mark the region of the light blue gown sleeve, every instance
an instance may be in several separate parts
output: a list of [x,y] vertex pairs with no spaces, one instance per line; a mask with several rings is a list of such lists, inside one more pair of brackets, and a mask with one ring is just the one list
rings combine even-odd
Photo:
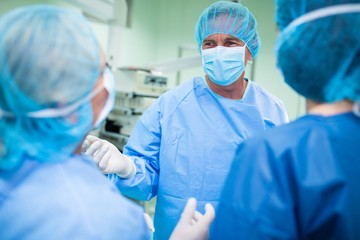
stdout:
[[160,98],[151,106],[145,111],[136,124],[130,137],[128,142],[124,148],[123,153],[128,156],[134,161],[136,168],[136,175],[129,179],[123,179],[114,174],[108,175],[109,179],[115,182],[122,194],[140,200],[148,200],[157,195],[158,188],[159,168],[159,161],[158,163],[160,149],[161,133],[160,121],[161,115],[159,106],[161,98]]
[[292,180],[291,171],[288,166],[277,167],[273,162],[277,158],[285,158],[288,156],[275,156],[271,148],[266,141],[258,141],[251,139],[239,147],[236,157],[222,193],[221,200],[216,212],[216,217],[211,230],[210,239],[296,239],[297,228],[293,211],[294,205],[292,195],[294,189],[291,189]]

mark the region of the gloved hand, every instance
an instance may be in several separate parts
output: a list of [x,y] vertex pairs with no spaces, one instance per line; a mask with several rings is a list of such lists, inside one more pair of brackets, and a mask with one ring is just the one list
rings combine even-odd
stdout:
[[136,168],[135,165],[131,159],[125,155],[122,154],[114,145],[107,141],[103,140],[91,135],[88,135],[85,140],[82,146],[82,151],[87,155],[93,158],[99,169],[101,171],[106,174],[113,173],[117,174],[120,178],[130,178],[134,176],[136,172]]
[[170,240],[203,240],[208,239],[209,229],[212,222],[215,216],[215,212],[213,206],[208,203],[205,206],[205,213],[203,216],[200,212],[196,211],[196,207],[197,203],[195,198],[190,198],[187,203],[184,209],[181,217],[173,232],[170,237]]

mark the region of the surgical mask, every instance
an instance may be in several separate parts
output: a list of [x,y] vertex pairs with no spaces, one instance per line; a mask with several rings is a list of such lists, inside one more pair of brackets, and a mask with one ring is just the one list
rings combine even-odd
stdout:
[[[103,78],[103,86],[98,87],[89,94],[83,98],[78,101],[71,104],[67,106],[59,108],[50,108],[26,113],[25,116],[32,118],[52,118],[69,116],[70,114],[74,112],[81,106],[88,102],[105,88],[108,92],[108,97],[105,104],[98,117],[92,127],[98,127],[106,117],[113,107],[115,98],[114,79],[110,69],[106,67],[104,71]],[[5,111],[0,108],[0,118],[5,117],[9,118],[13,118],[15,116],[10,112]]]
[[115,97],[115,92],[114,79],[113,75],[111,71],[107,66],[104,71],[103,82],[104,87],[107,91],[108,92],[108,96],[104,106],[98,116],[94,124],[93,125],[94,128],[98,128],[106,118],[112,109],[114,105]]
[[206,49],[202,50],[202,64],[205,72],[208,76],[215,84],[223,86],[227,86],[235,82],[241,75],[245,70],[245,55],[246,45],[241,47],[228,47],[218,46],[214,48]]

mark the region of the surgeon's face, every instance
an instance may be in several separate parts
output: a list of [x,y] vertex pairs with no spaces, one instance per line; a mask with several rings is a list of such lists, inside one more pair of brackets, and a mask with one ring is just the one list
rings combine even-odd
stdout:
[[[245,45],[245,43],[239,39],[231,35],[227,34],[216,33],[218,34],[213,34],[204,39],[203,43],[202,44],[202,50],[207,49],[214,48],[218,46],[229,47],[240,47]],[[249,61],[253,60],[252,59],[251,54],[248,48],[246,48],[245,55],[245,64]]]

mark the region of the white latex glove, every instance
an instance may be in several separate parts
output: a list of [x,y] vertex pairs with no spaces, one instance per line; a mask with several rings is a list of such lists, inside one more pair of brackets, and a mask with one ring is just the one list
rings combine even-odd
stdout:
[[120,152],[114,145],[107,141],[103,140],[91,135],[88,135],[85,140],[82,146],[82,151],[87,155],[93,158],[99,169],[101,171],[106,174],[112,173],[116,174],[122,178],[130,178],[134,176],[136,172],[136,168],[132,160],[128,157]]
[[171,236],[169,240],[204,240],[208,239],[210,225],[215,217],[215,211],[212,205],[208,203],[205,206],[205,213],[203,216],[200,212],[196,211],[196,207],[197,203],[195,198],[190,198],[187,203],[183,211],[182,215]]

